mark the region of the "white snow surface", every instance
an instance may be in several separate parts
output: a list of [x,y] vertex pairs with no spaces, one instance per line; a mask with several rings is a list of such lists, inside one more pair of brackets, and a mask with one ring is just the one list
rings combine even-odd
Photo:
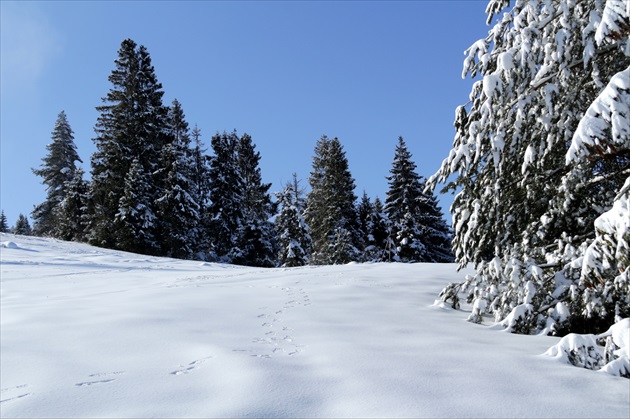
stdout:
[[552,337],[515,335],[465,321],[471,306],[454,311],[432,303],[446,283],[462,280],[465,274],[449,264],[353,264],[341,266],[280,269],[257,269],[144,256],[47,239],[2,234],[0,239],[17,245],[0,247],[1,286],[0,291],[0,417],[470,417],[628,417],[630,394],[627,379],[570,366],[541,354],[560,340]]

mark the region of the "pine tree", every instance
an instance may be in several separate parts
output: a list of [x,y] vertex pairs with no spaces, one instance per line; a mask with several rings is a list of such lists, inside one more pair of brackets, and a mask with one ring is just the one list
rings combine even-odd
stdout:
[[5,233],[9,232],[9,229],[7,217],[6,217],[3,209],[0,214],[0,231],[1,233]]
[[[95,129],[97,136],[94,140],[97,149],[91,158],[92,170],[92,193],[90,241],[94,244],[106,247],[113,247],[125,244],[122,250],[147,248],[143,238],[137,245],[130,242],[131,237],[121,241],[117,238],[122,234],[121,229],[127,230],[124,234],[144,228],[151,230],[143,233],[145,237],[155,237],[157,227],[156,223],[133,226],[128,225],[129,219],[123,224],[119,213],[125,213],[129,209],[120,207],[130,176],[132,165],[136,166],[135,176],[148,183],[136,188],[146,196],[132,198],[146,203],[148,212],[155,214],[155,201],[159,195],[153,174],[158,168],[160,153],[166,142],[166,126],[167,108],[162,105],[162,86],[157,80],[148,51],[144,46],[138,47],[134,41],[127,39],[122,42],[115,65],[117,65],[109,77],[112,87],[103,100],[105,104],[97,108],[100,114]],[[132,197],[126,196],[127,201]]]
[[427,262],[438,263],[452,263],[454,259],[451,248],[452,236],[451,229],[447,224],[434,194],[429,190],[425,190],[427,181],[423,178],[421,182],[421,186],[422,194],[419,200],[419,212],[418,223],[422,232],[423,241],[426,247],[426,253],[425,257]]
[[12,230],[12,233],[17,235],[32,236],[32,230],[29,222],[27,217],[21,213],[20,213],[17,220],[15,225]]
[[[467,51],[463,75],[482,76],[473,86],[469,102],[456,110],[456,135],[451,153],[430,181],[430,185],[449,182],[446,189],[458,192],[453,204],[454,247],[456,260],[460,265],[474,264],[478,274],[461,284],[454,284],[441,292],[444,300],[457,298],[456,288],[468,292],[468,300],[485,309],[470,318],[480,322],[484,313],[491,314],[511,332],[534,333],[603,332],[620,316],[630,316],[630,290],[627,265],[627,229],[617,222],[612,228],[609,221],[623,219],[628,173],[630,138],[628,133],[630,58],[627,47],[629,40],[629,11],[622,0],[599,1],[537,0],[517,3],[499,18],[487,38],[477,41]],[[491,0],[486,8],[489,23],[510,3],[502,0]]]
[[66,198],[68,184],[74,178],[76,170],[76,162],[82,162],[77,153],[73,133],[64,111],[61,111],[58,115],[52,135],[52,142],[46,146],[48,153],[42,160],[42,164],[39,169],[31,169],[35,175],[42,177],[42,183],[47,185],[45,201],[35,207],[32,213],[34,224],[34,234],[44,236],[60,237],[57,227],[60,223],[66,221],[58,219],[60,203]]
[[190,144],[188,125],[180,103],[174,100],[168,114],[167,125],[167,143],[161,151],[160,162],[160,168],[157,176],[160,183],[160,195],[156,202],[157,214],[159,225],[159,239],[162,249],[161,253],[170,257],[185,258],[191,258],[195,255],[200,237],[199,224],[200,207],[197,201],[197,186],[193,181],[195,163]]
[[345,263],[359,259],[359,249],[363,247],[355,204],[357,198],[354,194],[354,180],[351,175],[348,166],[348,162],[341,144],[337,138],[329,139],[324,135],[316,144],[313,162],[313,170],[309,179],[311,190],[307,197],[307,207],[305,213],[306,222],[311,228],[311,235],[313,242],[312,264],[332,264]]
[[370,215],[368,223],[368,230],[369,234],[366,249],[366,259],[370,261],[387,261],[391,260],[390,256],[387,252],[388,239],[391,228],[391,224],[384,210],[384,207],[380,199],[376,197],[372,205],[372,212]]
[[299,187],[299,180],[294,172],[292,182],[286,184],[282,193],[276,193],[281,210],[275,220],[275,224],[280,248],[278,255],[279,266],[287,267],[302,266],[307,264],[310,256],[311,246],[311,239],[308,226],[306,224],[302,215],[305,208],[304,190]]
[[391,237],[394,241],[396,252],[394,260],[405,262],[419,262],[428,261],[428,249],[424,241],[424,233],[420,221],[422,214],[423,193],[422,186],[422,178],[415,172],[416,166],[412,159],[412,155],[408,150],[403,138],[399,137],[394,159],[390,171],[391,175],[387,177],[389,186],[384,208],[392,225]]

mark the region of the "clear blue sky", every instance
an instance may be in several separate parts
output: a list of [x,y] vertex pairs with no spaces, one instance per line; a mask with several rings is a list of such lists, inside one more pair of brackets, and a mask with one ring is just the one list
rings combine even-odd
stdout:
[[[95,109],[111,87],[108,81],[122,39],[129,38],[147,47],[164,91],[165,105],[176,98],[181,102],[191,127],[198,123],[207,146],[214,132],[235,129],[250,134],[262,156],[261,165],[264,181],[273,183],[274,192],[296,172],[306,186],[315,142],[323,134],[342,140],[360,197],[364,189],[370,196],[384,198],[397,137],[403,135],[422,175],[427,177],[434,173],[450,150],[454,133],[453,120],[456,106],[467,102],[472,81],[460,78],[465,49],[488,32],[484,11],[487,1],[277,1],[273,2],[163,1],[1,1],[1,206],[13,226],[20,212],[27,214],[45,198],[44,184],[30,172],[44,157],[58,113],[64,109],[75,135],[75,142],[87,173],[93,148],[94,127],[98,114]],[[453,197],[439,197],[443,210],[447,213]]]

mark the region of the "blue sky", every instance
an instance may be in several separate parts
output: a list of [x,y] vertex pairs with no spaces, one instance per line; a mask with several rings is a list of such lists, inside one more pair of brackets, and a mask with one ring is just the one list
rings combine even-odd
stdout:
[[[93,148],[94,127],[98,114],[95,109],[111,87],[108,81],[121,41],[127,37],[147,47],[164,91],[165,105],[176,98],[181,102],[190,125],[198,125],[208,146],[213,133],[236,129],[251,135],[262,156],[261,165],[264,181],[273,183],[274,192],[296,172],[306,186],[315,142],[324,134],[342,140],[357,187],[355,194],[385,197],[388,176],[398,135],[404,137],[421,174],[427,177],[434,173],[449,152],[454,134],[453,121],[456,106],[467,102],[472,81],[460,78],[465,49],[488,32],[485,22],[485,1],[256,1],[101,1],[1,1],[1,99],[0,116],[1,162],[1,206],[13,226],[19,213],[28,213],[45,198],[45,187],[31,171],[44,157],[58,113],[64,109],[75,135],[75,142],[87,173]],[[448,212],[452,196],[439,196],[444,212]]]

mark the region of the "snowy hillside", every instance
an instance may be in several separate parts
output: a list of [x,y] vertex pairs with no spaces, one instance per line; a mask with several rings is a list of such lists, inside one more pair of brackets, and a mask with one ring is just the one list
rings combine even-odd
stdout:
[[627,417],[630,406],[629,380],[570,366],[543,354],[560,340],[552,337],[514,335],[464,321],[466,313],[432,306],[438,293],[448,282],[462,280],[454,265],[398,264],[353,264],[341,266],[282,269],[256,269],[142,256],[52,240],[1,234],[1,313],[0,417],[504,417]]

